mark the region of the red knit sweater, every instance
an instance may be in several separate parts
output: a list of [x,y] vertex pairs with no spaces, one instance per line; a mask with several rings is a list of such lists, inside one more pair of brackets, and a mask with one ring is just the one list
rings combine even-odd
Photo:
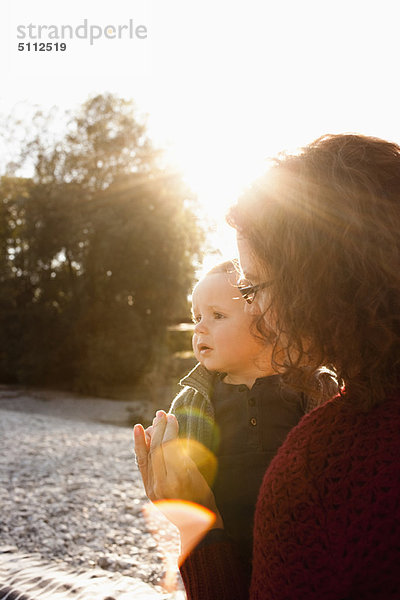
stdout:
[[365,413],[352,406],[349,399],[336,398],[304,417],[298,426],[291,432],[267,471],[261,487],[255,515],[253,569],[250,593],[245,589],[241,574],[241,566],[229,542],[213,543],[194,550],[180,568],[189,600],[237,600],[249,597],[253,600],[380,600],[400,599],[400,397],[386,402]]

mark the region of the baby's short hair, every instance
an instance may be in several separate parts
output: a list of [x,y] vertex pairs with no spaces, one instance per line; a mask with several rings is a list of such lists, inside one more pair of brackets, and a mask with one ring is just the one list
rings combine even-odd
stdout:
[[205,276],[213,274],[225,273],[228,274],[235,273],[239,273],[239,266],[238,259],[231,259],[233,260],[228,260],[221,262],[217,264],[208,271]]

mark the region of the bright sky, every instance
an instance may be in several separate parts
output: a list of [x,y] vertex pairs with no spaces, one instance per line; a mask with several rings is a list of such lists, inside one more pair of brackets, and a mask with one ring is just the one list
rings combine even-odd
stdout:
[[[90,94],[109,91],[134,100],[141,112],[147,114],[150,133],[156,143],[167,147],[170,160],[182,170],[188,182],[197,193],[206,213],[215,220],[215,242],[225,257],[234,253],[233,233],[224,223],[224,214],[242,188],[263,169],[267,157],[283,149],[295,148],[324,133],[353,131],[382,137],[400,142],[398,46],[398,0],[318,0],[201,0],[114,0],[109,4],[91,0],[63,3],[46,0],[2,0],[0,7],[0,54],[3,58],[0,98],[0,112],[7,113],[13,108],[28,115],[25,101],[47,108],[53,105],[71,109],[85,101]],[[91,44],[87,39],[66,39],[66,52],[18,52],[17,44],[40,40],[17,39],[17,25],[82,25],[85,18],[88,26],[111,27],[131,23],[148,27],[145,39],[98,39]],[[45,42],[63,41],[44,37]]]

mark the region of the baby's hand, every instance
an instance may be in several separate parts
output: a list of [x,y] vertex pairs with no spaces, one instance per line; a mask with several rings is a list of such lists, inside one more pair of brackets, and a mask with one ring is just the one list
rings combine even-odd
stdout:
[[[148,452],[150,450],[150,446],[153,433],[153,426],[157,418],[157,413],[161,411],[158,411],[153,419],[152,425],[148,426],[144,431],[145,440]],[[164,413],[164,410],[160,412]]]
[[153,425],[151,425],[145,429],[144,432],[146,444],[149,450],[150,447],[153,431]]
[[[178,423],[175,417],[171,415],[169,417],[170,421],[167,433],[164,431],[168,418],[164,410],[159,410],[153,420],[153,424],[145,429],[141,424],[134,425],[134,439],[135,445],[136,463],[139,468],[147,495],[150,500],[154,500],[164,499],[164,496],[157,497],[154,493],[153,489],[154,485],[153,463],[152,456],[156,447],[157,451],[158,455],[158,447],[171,439],[177,438],[178,432]],[[156,425],[161,421],[164,425],[160,434],[160,427]]]
[[[153,434],[153,426],[157,418],[157,412],[156,415],[153,420],[152,425],[148,426],[143,432],[144,434],[144,438],[146,446],[148,452],[150,451],[150,447]],[[160,412],[164,413],[164,410]],[[156,411],[159,412],[161,411]]]

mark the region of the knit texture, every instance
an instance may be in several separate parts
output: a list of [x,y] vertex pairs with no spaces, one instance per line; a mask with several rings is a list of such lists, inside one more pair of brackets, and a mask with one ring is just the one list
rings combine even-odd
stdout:
[[211,398],[214,382],[217,375],[210,372],[199,363],[179,382],[183,388],[173,401],[169,411],[177,417],[179,424],[179,436],[186,439],[193,439],[200,442],[215,453],[217,449],[219,441],[219,437],[215,427],[215,413]]
[[[269,467],[261,487],[255,515],[253,571],[250,593],[251,600],[389,600],[400,599],[400,398],[390,399],[366,413],[352,404],[349,398],[338,397],[308,414],[290,434]],[[240,565],[229,543],[204,545],[189,556],[181,568],[189,600],[221,600],[246,597],[245,587],[240,578]]]

